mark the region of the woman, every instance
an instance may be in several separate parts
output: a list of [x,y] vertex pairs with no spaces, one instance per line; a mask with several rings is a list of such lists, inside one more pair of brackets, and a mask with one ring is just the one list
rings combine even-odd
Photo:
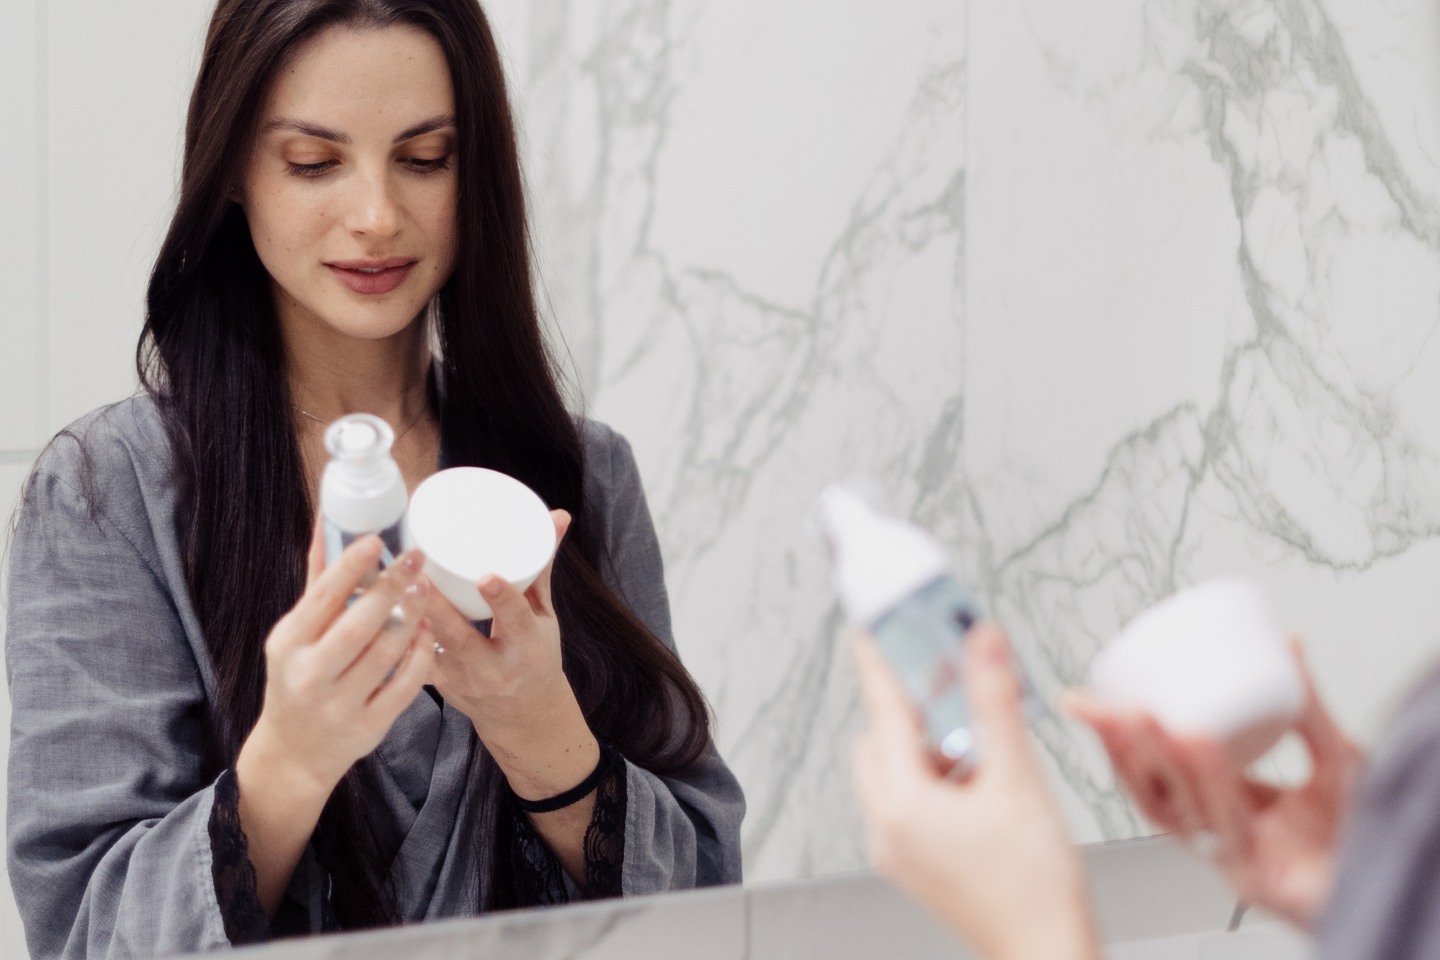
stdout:
[[[1368,770],[1361,752],[1338,728],[1323,706],[1297,644],[1294,649],[1308,695],[1294,729],[1308,749],[1311,770],[1305,784],[1282,788],[1254,780],[1228,762],[1221,745],[1203,738],[1173,738],[1145,713],[1112,708],[1078,691],[1067,696],[1066,709],[1096,729],[1120,775],[1148,817],[1213,862],[1239,897],[1312,933],[1321,960],[1416,960],[1440,955],[1440,685],[1440,672],[1433,673],[1412,693]],[[856,651],[869,726],[856,752],[855,779],[868,820],[872,852],[882,870],[991,958],[1099,958],[1101,952],[1082,870],[1025,729],[1021,693],[1001,630],[983,624],[966,641],[967,688],[987,745],[984,762],[964,785],[945,780],[921,752],[913,709],[870,639],[857,638]]]
[[[87,416],[53,441],[30,477],[13,540],[6,652],[13,708],[8,828],[10,872],[34,957],[152,955],[196,951],[283,934],[359,928],[522,905],[738,881],[742,793],[711,745],[704,699],[674,654],[657,544],[628,444],[610,430],[568,414],[536,319],[515,137],[496,46],[476,0],[222,0],[214,13],[188,117],[180,201],[151,279],[138,364],[146,394]],[[396,426],[395,456],[410,489],[442,465],[487,465],[525,481],[553,507],[560,544],[554,563],[523,596],[498,578],[477,585],[496,612],[487,637],[467,622],[420,576],[422,556],[407,553],[347,606],[379,555],[375,538],[358,541],[326,569],[314,519],[325,422],[356,410],[378,414]]]

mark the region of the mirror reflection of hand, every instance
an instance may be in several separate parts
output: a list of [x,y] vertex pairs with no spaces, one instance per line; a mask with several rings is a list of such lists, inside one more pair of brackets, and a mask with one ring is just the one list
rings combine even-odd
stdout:
[[323,540],[318,523],[307,559],[307,584],[301,599],[274,627],[265,641],[266,679],[263,706],[255,731],[292,764],[293,772],[308,774],[325,796],[354,763],[374,750],[424,684],[434,658],[434,641],[423,619],[429,586],[420,572],[424,559],[417,550],[403,555],[371,583],[354,603],[349,603],[355,591],[378,564],[382,547],[379,537],[365,537],[352,544],[327,570]]
[[[487,638],[437,590],[431,596],[429,612],[442,653],[434,663],[431,680],[442,695],[470,718],[483,739],[505,740],[508,734],[543,724],[557,702],[574,697],[562,668],[561,633],[550,590],[554,558],[524,592],[495,575],[477,585],[494,614]],[[566,510],[551,511],[556,530],[557,550],[572,520]]]
[[1082,867],[1029,739],[1023,712],[1023,694],[1002,630],[984,623],[970,631],[965,656],[965,686],[977,724],[983,756],[963,784],[946,778],[925,746],[922,721],[890,667],[868,635],[856,635],[854,649],[868,725],[854,751],[854,780],[865,818],[870,855],[878,869],[988,957],[1098,958],[1099,948],[1090,917]]
[[1311,924],[1332,887],[1337,836],[1348,811],[1364,759],[1361,750],[1343,734],[1322,704],[1298,640],[1290,644],[1304,684],[1304,706],[1294,728],[1309,752],[1312,773],[1304,785],[1282,788],[1252,778],[1228,759],[1223,747],[1212,739],[1172,736],[1144,711],[1114,707],[1082,691],[1067,692],[1063,709],[1096,730],[1115,768],[1144,815],[1161,829],[1174,834],[1215,863],[1237,896],[1305,928]]

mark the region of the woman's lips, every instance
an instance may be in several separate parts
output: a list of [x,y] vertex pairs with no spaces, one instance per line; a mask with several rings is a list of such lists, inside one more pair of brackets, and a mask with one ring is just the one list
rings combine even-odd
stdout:
[[327,263],[326,265],[343,285],[354,292],[364,295],[381,295],[392,291],[404,283],[416,261],[403,261],[401,262],[384,262],[369,266],[347,263]]

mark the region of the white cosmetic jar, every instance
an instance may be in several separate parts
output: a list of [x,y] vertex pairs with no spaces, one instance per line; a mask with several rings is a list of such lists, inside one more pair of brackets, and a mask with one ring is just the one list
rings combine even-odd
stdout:
[[1115,705],[1139,707],[1151,713],[1168,732],[1181,736],[1204,736],[1221,742],[1236,765],[1245,767],[1268,751],[1296,719],[1303,705],[1303,684],[1272,609],[1258,586],[1246,580],[1230,579],[1205,582],[1178,592],[1139,615],[1093,660],[1089,683],[1095,695]]
[[503,473],[478,467],[459,467],[442,470],[421,483],[412,496],[404,528],[405,548],[419,547],[425,554],[424,574],[464,616],[472,620],[489,620],[494,614],[478,590],[478,583],[494,574],[522,591],[530,586],[549,562],[557,546],[554,523],[544,502],[526,485]]

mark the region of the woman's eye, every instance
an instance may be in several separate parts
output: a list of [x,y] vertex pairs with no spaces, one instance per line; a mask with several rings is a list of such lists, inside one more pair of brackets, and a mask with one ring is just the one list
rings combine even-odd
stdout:
[[292,175],[304,177],[313,177],[321,175],[333,167],[338,162],[331,159],[314,163],[303,163],[287,162],[288,170]]
[[439,171],[449,168],[451,158],[448,154],[437,158],[410,157],[405,159],[404,163],[418,172],[426,173]]

